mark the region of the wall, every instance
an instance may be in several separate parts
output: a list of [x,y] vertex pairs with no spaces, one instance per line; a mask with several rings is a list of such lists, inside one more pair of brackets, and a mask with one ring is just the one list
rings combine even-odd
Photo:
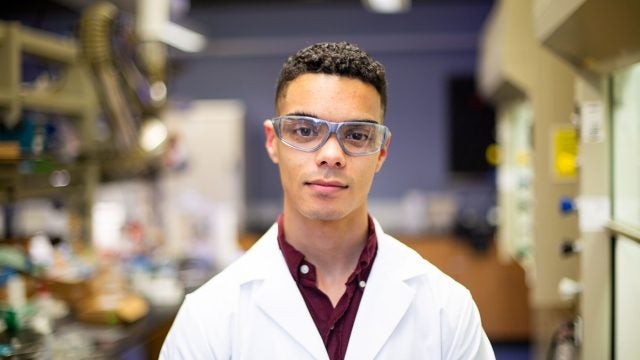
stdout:
[[411,191],[453,194],[466,205],[482,207],[493,200],[493,178],[469,181],[452,178],[448,173],[447,81],[451,76],[463,74],[472,75],[475,67],[478,30],[490,8],[488,4],[416,5],[409,14],[385,15],[369,13],[357,5],[306,5],[285,7],[281,5],[259,6],[196,7],[191,9],[189,26],[207,35],[211,41],[206,51],[194,55],[173,53],[174,68],[169,88],[173,99],[236,98],[246,102],[247,192],[249,215],[248,224],[258,228],[272,221],[282,199],[277,169],[269,160],[264,150],[263,120],[273,115],[273,96],[277,74],[286,57],[299,48],[317,41],[346,40],[360,45],[385,65],[389,83],[389,98],[386,122],[393,134],[389,158],[375,181],[371,194],[372,204],[379,204],[379,216],[388,215],[388,226],[401,228],[404,224],[392,224],[403,216],[392,217],[395,208],[403,208]]

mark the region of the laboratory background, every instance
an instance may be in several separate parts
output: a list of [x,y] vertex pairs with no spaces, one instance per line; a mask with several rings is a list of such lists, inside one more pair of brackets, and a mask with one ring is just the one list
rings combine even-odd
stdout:
[[640,0],[236,0],[38,0],[1,2],[0,11],[0,359],[155,359],[183,297],[244,253],[278,217],[283,199],[278,171],[265,152],[262,121],[274,116],[275,81],[284,60],[296,50],[319,41],[347,41],[360,46],[385,65],[389,86],[386,124],[393,134],[388,159],[374,181],[369,200],[371,214],[391,233],[470,290],[498,359],[639,359],[640,279]]

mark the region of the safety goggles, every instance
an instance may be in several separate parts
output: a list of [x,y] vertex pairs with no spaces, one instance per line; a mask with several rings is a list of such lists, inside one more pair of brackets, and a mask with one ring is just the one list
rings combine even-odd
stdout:
[[372,154],[381,150],[390,134],[389,129],[385,126],[374,122],[366,121],[332,122],[307,116],[297,116],[289,115],[269,119],[273,124],[277,137],[288,146],[306,152],[313,152],[321,148],[327,141],[332,134],[336,134],[337,141],[345,153],[352,156],[362,156]]

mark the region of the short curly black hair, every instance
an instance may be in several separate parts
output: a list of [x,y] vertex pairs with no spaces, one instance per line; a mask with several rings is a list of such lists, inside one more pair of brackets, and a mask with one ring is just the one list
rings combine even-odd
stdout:
[[373,58],[366,52],[355,45],[345,42],[332,43],[318,43],[302,49],[288,58],[284,64],[277,81],[275,98],[276,104],[285,91],[288,84],[299,76],[308,73],[320,73],[343,76],[357,79],[373,86],[380,95],[383,114],[386,110],[387,100],[387,84],[384,66]]

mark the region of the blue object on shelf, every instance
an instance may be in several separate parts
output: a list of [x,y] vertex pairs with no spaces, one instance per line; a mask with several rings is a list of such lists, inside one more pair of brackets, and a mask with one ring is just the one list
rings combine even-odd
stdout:
[[559,204],[559,208],[561,213],[566,215],[574,212],[578,209],[575,202],[572,198],[568,197],[562,197],[560,200]]

